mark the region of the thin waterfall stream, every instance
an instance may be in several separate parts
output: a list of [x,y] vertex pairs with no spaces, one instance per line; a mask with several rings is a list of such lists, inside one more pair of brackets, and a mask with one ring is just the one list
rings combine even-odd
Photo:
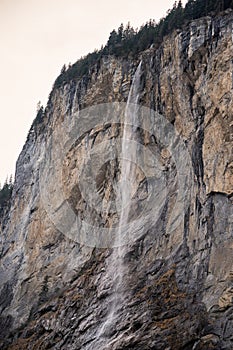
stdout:
[[106,319],[99,332],[98,337],[99,339],[109,334],[115,327],[117,320],[117,315],[124,307],[124,299],[126,291],[124,284],[124,277],[127,272],[127,268],[124,263],[124,257],[126,252],[126,248],[123,237],[125,234],[129,234],[129,232],[126,233],[129,218],[131,202],[133,194],[133,188],[136,182],[136,175],[135,173],[137,161],[137,152],[135,136],[138,115],[140,83],[142,62],[140,62],[135,73],[127,101],[125,112],[121,151],[120,172],[121,173],[117,191],[117,203],[120,203],[119,213],[120,211],[118,228],[114,244],[115,248],[113,250],[108,266],[109,274],[112,278],[113,288],[113,299],[109,307],[109,310]]

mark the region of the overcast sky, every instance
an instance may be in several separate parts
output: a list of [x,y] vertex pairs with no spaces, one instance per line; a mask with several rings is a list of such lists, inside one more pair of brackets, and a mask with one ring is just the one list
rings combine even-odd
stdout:
[[150,19],[159,20],[173,4],[174,0],[66,0],[0,0],[0,41],[1,45],[0,66],[0,104],[1,108],[0,121],[0,181],[2,185],[7,175],[14,174],[16,161],[25,142],[28,131],[36,113],[36,107],[39,100],[45,106],[53,83],[64,63],[75,62],[79,57],[88,53],[106,43],[111,29],[118,28],[121,23],[125,24],[129,21],[134,27],[138,27]]

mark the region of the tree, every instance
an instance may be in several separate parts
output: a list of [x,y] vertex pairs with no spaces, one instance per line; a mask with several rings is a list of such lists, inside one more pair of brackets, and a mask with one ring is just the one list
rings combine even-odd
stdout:
[[42,122],[44,115],[44,108],[40,101],[39,102],[37,105],[37,112],[35,120],[36,124],[38,124]]
[[13,185],[12,176],[11,174],[9,182],[7,178],[3,186],[0,190],[0,216],[2,216],[6,210],[8,210],[10,205],[11,195],[12,197]]
[[194,10],[195,0],[189,0],[186,5],[185,8],[185,15],[186,19],[191,20],[195,19],[194,18]]
[[114,49],[117,44],[119,41],[118,35],[116,31],[114,29],[110,34],[107,44],[107,50],[109,54],[113,54],[114,53]]
[[13,187],[13,177],[11,173],[9,180],[9,186],[12,187]]
[[66,66],[65,63],[62,67],[61,72],[61,74],[64,74],[65,73],[67,69],[66,70]]
[[123,23],[122,22],[118,29],[118,33],[116,34],[118,34],[118,38],[119,42],[123,39],[124,27]]
[[37,108],[36,109],[37,113],[38,113],[42,106],[41,102],[40,100],[37,104]]
[[178,5],[176,11],[176,26],[177,28],[181,28],[182,24],[183,26],[184,20],[184,11],[182,3],[182,1],[180,0],[178,3]]
[[118,35],[116,31],[114,29],[110,34],[107,44],[107,46],[112,46],[116,44],[117,42],[118,44]]
[[130,22],[128,22],[124,31],[123,32],[123,40],[128,40],[132,38],[135,34],[135,32],[133,27],[131,27]]

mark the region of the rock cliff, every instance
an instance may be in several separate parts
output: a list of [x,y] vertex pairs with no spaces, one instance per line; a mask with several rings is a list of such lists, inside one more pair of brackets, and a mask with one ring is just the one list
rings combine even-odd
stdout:
[[[232,134],[233,122],[233,50],[233,12],[229,10],[221,16],[202,18],[192,22],[184,30],[178,30],[166,37],[160,47],[147,49],[136,59],[105,57],[90,69],[88,74],[78,81],[73,81],[53,90],[43,119],[34,122],[18,160],[11,208],[1,225],[0,308],[1,349],[139,349],[233,349],[233,217],[232,204],[233,182]],[[64,205],[56,194],[59,178],[63,191],[63,196],[75,214],[98,228],[114,227],[117,221],[116,210],[109,208],[108,203],[114,203],[114,190],[120,171],[116,155],[102,164],[88,156],[95,148],[101,153],[122,137],[122,114],[113,123],[99,120],[89,109],[86,126],[81,113],[90,107],[108,103],[118,107],[127,102],[135,73],[140,61],[142,62],[138,90],[138,104],[158,113],[150,117],[146,128],[144,119],[137,129],[139,143],[155,157],[160,166],[166,186],[166,196],[160,212],[148,228],[142,220],[143,234],[125,244],[122,260],[124,274],[119,287],[124,291],[124,301],[116,311],[114,325],[97,337],[108,315],[113,296],[114,284],[113,271],[117,262],[113,260],[114,247],[88,243],[82,236],[75,240],[62,226],[59,206]],[[168,140],[173,127],[186,152],[181,164],[186,164],[182,171],[188,178],[182,211],[175,203],[179,200],[179,183],[180,164],[164,140],[158,140],[160,127],[157,115],[163,116],[167,123]],[[140,213],[154,186],[143,172],[137,169],[133,212],[143,220]],[[102,212],[87,203],[77,180],[81,173],[89,190],[94,182],[101,199]],[[76,127],[80,133],[79,138],[71,144],[61,161],[59,150]],[[56,165],[43,173],[43,167],[48,159]],[[50,206],[56,198],[57,204],[51,215]],[[156,204],[150,211],[151,218],[155,217]],[[89,166],[88,171],[83,170],[83,158]],[[177,224],[172,229],[170,223],[176,220]]]

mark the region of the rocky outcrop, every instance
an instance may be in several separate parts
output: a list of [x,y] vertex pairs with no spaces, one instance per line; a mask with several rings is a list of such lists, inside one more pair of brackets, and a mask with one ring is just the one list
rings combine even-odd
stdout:
[[[192,22],[182,31],[177,31],[165,38],[159,49],[152,48],[142,53],[138,60],[129,60],[111,57],[103,58],[100,66],[94,66],[84,78],[77,82],[71,82],[53,91],[43,119],[34,123],[17,164],[16,178],[9,217],[1,234],[0,301],[1,348],[6,349],[222,349],[233,349],[233,262],[232,195],[233,189],[232,128],[233,124],[232,91],[232,28],[233,12],[229,11],[215,18],[206,17]],[[56,223],[61,221],[59,217],[54,221],[49,207],[56,192],[57,178],[63,184],[64,196],[75,214],[98,227],[110,228],[117,223],[117,213],[107,204],[115,200],[114,189],[120,172],[119,163],[115,156],[99,167],[98,160],[94,160],[85,182],[90,186],[89,177],[95,182],[103,206],[101,213],[86,201],[77,180],[83,170],[83,159],[88,163],[87,155],[96,147],[104,153],[108,147],[122,137],[122,116],[113,123],[97,122],[95,114],[89,111],[87,127],[79,123],[81,112],[86,108],[104,103],[126,102],[138,62],[142,61],[140,84],[138,88],[140,104],[164,116],[180,137],[190,159],[191,169],[183,170],[185,179],[190,170],[190,181],[182,212],[175,204],[179,198],[179,164],[164,140],[159,140],[156,134],[160,130],[156,114],[151,116],[150,123],[137,129],[139,142],[154,155],[160,165],[166,186],[166,197],[157,219],[138,238],[127,243],[123,257],[124,273],[120,289],[124,291],[124,304],[117,309],[115,323],[98,338],[99,331],[107,316],[113,295],[112,257],[115,247],[100,247],[75,240]],[[59,172],[57,166],[50,169],[46,203],[46,190],[43,169],[44,159],[53,159],[54,163],[60,166],[59,140],[65,145],[77,122],[77,129],[84,131],[64,156]],[[134,213],[139,216],[153,186],[138,168],[135,189]],[[177,220],[178,224],[172,229],[170,223]],[[150,214],[154,218],[156,208],[152,208]],[[59,204],[53,214],[59,213]]]

